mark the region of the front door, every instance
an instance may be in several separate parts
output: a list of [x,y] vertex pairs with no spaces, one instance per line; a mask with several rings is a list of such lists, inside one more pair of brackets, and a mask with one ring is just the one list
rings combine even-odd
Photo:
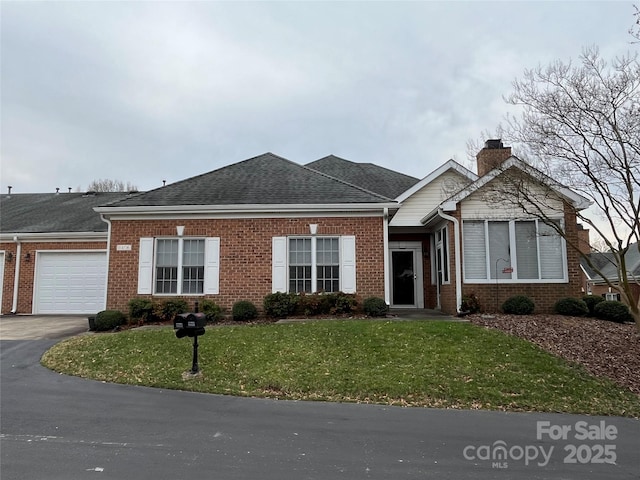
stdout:
[[422,289],[422,260],[421,243],[416,245],[409,245],[398,248],[391,247],[391,306],[395,307],[416,308],[423,308],[424,303]]

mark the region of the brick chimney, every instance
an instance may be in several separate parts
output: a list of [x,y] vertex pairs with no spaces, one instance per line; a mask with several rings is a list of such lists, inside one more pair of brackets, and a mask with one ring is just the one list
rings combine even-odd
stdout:
[[589,235],[589,229],[585,229],[582,224],[577,224],[578,242],[578,247],[581,253],[588,254],[592,251],[590,244]]
[[501,139],[491,139],[486,141],[483,149],[476,155],[477,163],[477,170],[478,176],[482,177],[483,176],[498,166],[511,156],[511,147],[504,147]]

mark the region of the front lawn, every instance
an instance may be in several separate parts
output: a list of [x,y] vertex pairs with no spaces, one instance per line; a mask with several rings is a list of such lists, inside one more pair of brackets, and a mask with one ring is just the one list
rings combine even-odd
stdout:
[[545,352],[531,343],[498,331],[456,322],[345,320],[301,323],[208,327],[205,335],[199,338],[199,363],[202,376],[184,380],[183,373],[191,368],[192,339],[177,339],[170,328],[128,330],[120,333],[79,336],[57,344],[43,356],[42,364],[56,371],[104,381],[211,393],[291,399],[363,402],[415,406],[523,411],[566,412],[601,415],[640,416],[640,397],[606,379],[597,379],[580,367]]

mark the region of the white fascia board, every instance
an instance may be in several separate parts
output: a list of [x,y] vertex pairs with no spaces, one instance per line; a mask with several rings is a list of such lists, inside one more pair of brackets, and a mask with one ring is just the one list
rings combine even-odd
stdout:
[[429,174],[409,189],[396,198],[396,201],[402,202],[429,184],[449,170],[453,170],[457,172],[461,175],[467,178],[472,182],[478,179],[477,175],[453,160],[449,160]]
[[456,194],[450,197],[449,201],[458,202],[464,199],[497,177],[506,170],[512,167],[517,168],[539,181],[546,184],[559,194],[568,200],[576,209],[581,210],[589,207],[593,202],[561,184],[547,176],[538,170],[514,156],[511,156],[498,167],[492,170]]
[[319,204],[259,204],[237,205],[188,205],[154,206],[110,207],[94,207],[95,212],[110,216],[124,216],[135,215],[156,216],[160,215],[167,216],[202,214],[212,216],[222,215],[231,216],[237,215],[242,216],[267,216],[293,214],[306,214],[317,215],[327,213],[334,213],[349,214],[371,212],[379,212],[383,214],[385,208],[396,209],[400,206],[394,202],[387,203]]
[[0,241],[5,242],[13,242],[17,241],[24,242],[74,242],[97,241],[107,241],[108,236],[108,232],[56,232],[34,233],[0,233]]

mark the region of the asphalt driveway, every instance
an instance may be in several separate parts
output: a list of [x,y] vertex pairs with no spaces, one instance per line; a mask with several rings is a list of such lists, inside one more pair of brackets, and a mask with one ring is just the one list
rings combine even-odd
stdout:
[[[43,317],[31,335],[46,337],[34,340],[8,340],[3,336],[0,346],[0,374],[1,388],[0,459],[3,480],[24,479],[120,479],[206,478],[211,479],[386,479],[397,478],[422,479],[639,479],[640,459],[637,454],[640,443],[640,421],[626,418],[549,414],[443,410],[334,403],[282,401],[212,395],[104,383],[56,374],[39,365],[40,356],[61,337],[74,330],[87,331],[80,318],[68,319],[59,329],[49,322],[54,317]],[[20,326],[30,318],[17,318],[5,325],[7,331],[28,329]],[[581,431],[590,431],[599,438],[583,438]]]

